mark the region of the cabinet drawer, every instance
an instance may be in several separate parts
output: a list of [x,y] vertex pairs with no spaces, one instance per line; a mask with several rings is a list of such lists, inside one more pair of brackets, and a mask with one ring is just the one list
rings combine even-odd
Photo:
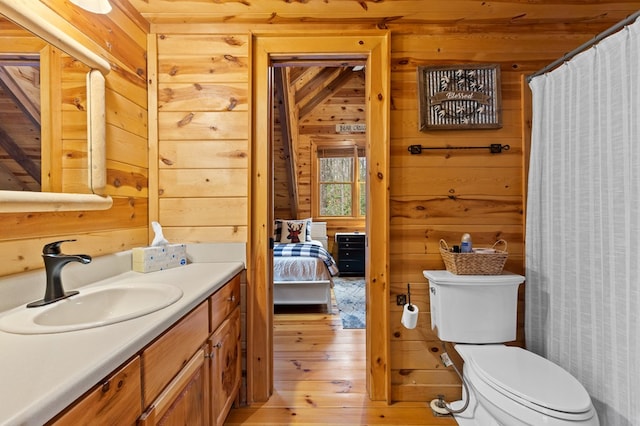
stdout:
[[210,326],[209,331],[213,332],[234,309],[240,302],[240,274],[238,274],[225,285],[212,295],[209,300],[210,306]]
[[50,424],[57,426],[70,426],[91,424],[134,425],[141,412],[140,396],[141,392],[140,358],[137,357],[99,384]]
[[358,260],[350,260],[344,261],[342,260],[338,262],[338,266],[341,275],[344,275],[352,273],[364,273],[364,261]]
[[207,339],[209,322],[208,315],[208,304],[206,300],[143,351],[142,356],[143,381],[144,385],[143,394],[143,406],[147,407],[191,358]]
[[348,249],[341,249],[339,253],[339,256],[340,260],[348,260],[350,259],[363,260],[365,256],[365,250],[363,249],[355,249],[352,248]]
[[364,242],[340,242],[339,244],[339,248],[340,250],[359,249],[364,249],[365,245]]
[[339,244],[358,243],[364,244],[365,240],[365,236],[366,235],[363,234],[359,235],[339,235],[336,237]]

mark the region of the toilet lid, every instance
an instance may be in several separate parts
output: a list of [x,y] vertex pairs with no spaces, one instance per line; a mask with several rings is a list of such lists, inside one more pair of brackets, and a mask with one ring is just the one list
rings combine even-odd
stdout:
[[499,345],[475,346],[459,345],[471,349],[470,357],[465,358],[465,362],[470,362],[474,369],[485,382],[504,395],[536,410],[541,408],[548,409],[561,413],[575,414],[584,413],[591,409],[591,401],[589,395],[581,384],[568,372],[552,362],[531,352],[515,347]]

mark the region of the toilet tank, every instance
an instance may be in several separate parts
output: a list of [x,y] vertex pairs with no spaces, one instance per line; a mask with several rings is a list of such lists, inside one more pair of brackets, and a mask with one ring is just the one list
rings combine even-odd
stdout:
[[501,275],[456,275],[444,270],[422,271],[428,280],[432,329],[436,329],[438,337],[443,341],[461,343],[479,344],[486,343],[502,343],[515,340],[516,336],[518,287],[523,281],[525,277],[504,271]]

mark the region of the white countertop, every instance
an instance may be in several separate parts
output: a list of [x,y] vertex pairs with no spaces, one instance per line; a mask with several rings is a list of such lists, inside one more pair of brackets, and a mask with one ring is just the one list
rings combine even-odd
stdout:
[[0,425],[41,425],[57,414],[139,351],[230,279],[245,268],[244,263],[239,261],[209,263],[192,263],[181,267],[145,274],[129,271],[95,282],[90,285],[101,285],[118,281],[173,284],[183,291],[183,297],[168,307],[141,317],[102,327],[57,334],[23,335],[0,332]]

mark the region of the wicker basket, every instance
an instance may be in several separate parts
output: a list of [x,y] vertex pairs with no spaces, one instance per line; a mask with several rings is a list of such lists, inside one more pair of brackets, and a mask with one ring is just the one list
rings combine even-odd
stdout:
[[[493,253],[455,253],[450,251],[446,241],[440,239],[440,252],[447,271],[457,275],[497,275],[501,274],[508,256],[507,249],[507,242],[501,239],[495,242],[491,248],[496,251]],[[504,249],[500,250],[496,248],[500,244],[504,244]]]

